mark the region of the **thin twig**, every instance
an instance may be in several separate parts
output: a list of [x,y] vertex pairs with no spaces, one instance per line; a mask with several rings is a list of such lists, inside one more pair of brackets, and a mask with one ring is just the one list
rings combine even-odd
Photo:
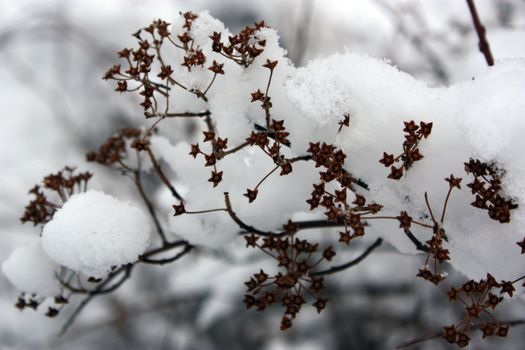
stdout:
[[432,220],[433,223],[436,224],[438,223],[436,221],[430,205],[429,202],[427,192],[424,193],[425,202],[431,216]]
[[141,180],[140,171],[137,170],[133,172],[134,174],[134,181],[139,192],[143,200],[147,207],[156,227],[158,235],[159,235],[164,245],[167,241],[164,232],[156,214],[155,209],[149,198],[147,196],[143,188]]
[[142,257],[141,256],[140,261],[147,264],[152,264],[163,265],[177,260],[185,255],[191,251],[191,250],[195,247],[189,244],[186,244],[183,250],[175,255],[175,256],[169,258],[159,259],[151,259],[147,257]]
[[475,29],[479,39],[479,48],[480,52],[484,55],[486,61],[489,66],[494,66],[494,59],[490,47],[489,43],[486,37],[486,30],[481,22],[476,9],[475,5],[474,0],[467,0],[467,2],[471,15]]
[[413,243],[416,247],[417,250],[424,252],[429,252],[429,248],[418,240],[408,228],[405,228],[404,231],[406,235]]
[[381,245],[384,239],[378,238],[375,242],[364,251],[360,256],[353,260],[344,264],[332,267],[326,270],[319,271],[310,273],[310,276],[321,276],[336,273],[342,271],[358,264],[367,257],[370,253]]
[[440,219],[440,223],[442,224],[444,220],[447,207],[447,206],[451,192],[452,192],[452,187],[449,187],[449,189],[446,198],[444,202],[444,205],[442,210],[442,214]]
[[195,113],[191,112],[171,113],[153,113],[145,112],[146,119],[155,118],[155,117],[166,118],[188,117],[204,117],[208,116],[212,113],[211,112],[207,110],[207,111]]
[[271,236],[276,234],[272,232],[266,232],[258,229],[252,226],[248,225],[238,218],[231,205],[231,203],[228,192],[224,192],[224,197],[226,208],[226,210],[234,222],[242,229],[250,233],[254,233],[263,236]]
[[104,287],[110,283],[114,278],[118,276],[121,272],[125,272],[124,278],[117,283],[117,287],[111,287],[106,290],[112,291],[120,286],[123,282],[129,278],[133,265],[126,265],[116,270],[109,275],[102,283],[98,285],[96,289],[88,293],[88,294],[77,307],[67,320],[63,325],[58,335],[59,337],[63,336],[72,325],[81,312],[93,298],[99,294],[104,293]]
[[173,196],[177,199],[183,202],[184,202],[184,200],[171,183],[164,173],[161,167],[159,162],[158,162],[150,148],[148,148],[147,151],[149,157],[157,174],[160,179],[166,186],[170,191]]

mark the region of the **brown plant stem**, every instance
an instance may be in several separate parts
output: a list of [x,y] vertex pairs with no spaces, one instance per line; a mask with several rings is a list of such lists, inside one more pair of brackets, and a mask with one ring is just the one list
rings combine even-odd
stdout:
[[325,270],[313,272],[310,273],[310,276],[322,276],[339,272],[347,269],[358,264],[362,261],[377,248],[382,244],[383,240],[384,239],[378,238],[375,242],[364,251],[361,255],[354,259],[344,264],[335,266]]
[[228,192],[224,192],[224,197],[226,208],[226,210],[232,219],[240,228],[244,230],[248,233],[254,233],[263,236],[267,236],[276,235],[272,232],[268,231],[263,231],[256,228],[245,223],[241,220],[238,217],[234,211],[231,205],[231,203]]
[[174,187],[166,176],[161,167],[150,148],[147,148],[147,152],[150,159],[154,167],[154,169],[159,178],[165,185],[170,191],[173,196],[177,199],[183,202],[184,202],[184,200]]
[[142,185],[140,171],[136,170],[133,172],[134,176],[134,182],[143,200],[147,207],[156,227],[158,235],[159,235],[164,245],[167,241],[164,232],[156,214],[155,208],[150,200],[147,196]]
[[188,117],[205,117],[210,115],[211,113],[208,109],[207,111],[195,113],[191,112],[171,113],[152,113],[146,112],[143,114],[147,117],[145,118],[148,119],[158,117],[162,118],[163,117],[167,118]]
[[466,0],[468,5],[474,26],[479,39],[479,48],[480,52],[484,55],[486,61],[489,66],[494,66],[494,59],[490,47],[489,43],[486,37],[486,30],[481,22],[476,9],[475,5],[474,0]]

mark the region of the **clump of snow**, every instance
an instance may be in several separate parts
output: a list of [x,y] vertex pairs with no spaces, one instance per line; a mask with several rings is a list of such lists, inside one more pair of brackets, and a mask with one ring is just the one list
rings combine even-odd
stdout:
[[42,234],[42,246],[49,256],[59,264],[92,277],[104,277],[114,267],[135,262],[138,258],[149,246],[151,230],[149,220],[142,210],[131,205],[120,201],[105,193],[93,190],[73,195],[55,214],[52,220],[44,226]]
[[6,261],[2,265],[2,271],[12,284],[21,292],[32,294],[45,297],[51,297],[60,294],[60,289],[57,281],[55,278],[55,273],[58,267],[56,263],[50,259],[46,253],[42,248],[40,238],[30,244],[16,249]]
[[[523,117],[525,102],[521,95],[525,89],[525,61],[521,59],[501,61],[480,76],[447,88],[433,88],[392,66],[387,62],[363,54],[345,53],[313,61],[307,67],[298,69],[291,74],[286,84],[289,99],[304,117],[313,130],[321,130],[329,125],[335,130],[344,113],[350,113],[350,127],[343,129],[338,135],[323,133],[318,140],[334,143],[343,149],[348,156],[348,170],[368,184],[371,190],[361,193],[368,198],[384,205],[383,215],[399,215],[400,210],[406,210],[415,218],[424,218],[428,213],[424,200],[424,193],[428,192],[432,209],[436,216],[440,217],[448,186],[444,179],[452,174],[463,178],[463,190],[454,190],[449,202],[444,226],[450,239],[447,248],[451,251],[452,264],[471,278],[483,278],[488,271],[499,278],[512,279],[523,274],[522,257],[515,243],[523,237],[522,227],[525,222],[525,161],[523,157],[525,124]],[[513,211],[510,224],[501,224],[490,219],[486,213],[469,205],[475,199],[466,185],[473,178],[464,172],[464,164],[472,157],[488,163],[496,161],[498,167],[506,170],[503,179],[504,195],[518,200],[520,207]],[[389,171],[378,162],[384,151],[397,155],[402,152],[403,134],[403,121],[433,122],[432,134],[419,145],[424,158],[413,166],[399,182],[387,179]],[[415,252],[415,248],[401,230],[393,231],[391,221],[374,220],[371,230],[388,240],[402,252]],[[428,239],[428,233],[414,227],[414,234],[423,241]]]

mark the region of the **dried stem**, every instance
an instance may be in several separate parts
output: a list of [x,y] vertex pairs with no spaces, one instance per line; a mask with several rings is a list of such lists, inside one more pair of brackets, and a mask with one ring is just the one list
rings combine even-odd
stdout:
[[159,235],[164,245],[167,241],[164,232],[156,214],[155,208],[150,200],[147,196],[142,185],[140,171],[136,170],[133,172],[134,176],[134,182],[143,200],[147,207],[156,227],[158,235]]
[[409,229],[405,228],[404,231],[406,235],[413,243],[416,247],[417,250],[424,252],[429,252],[429,248],[418,240]]
[[476,9],[475,5],[474,0],[467,0],[467,2],[474,26],[479,39],[479,48],[480,52],[484,55],[486,61],[489,66],[494,66],[494,59],[490,47],[489,43],[486,37],[486,30],[481,22]]
[[153,113],[145,112],[146,119],[158,117],[160,118],[164,117],[164,118],[191,117],[205,117],[211,115],[211,113],[208,109],[207,111],[195,113],[191,112],[171,113]]
[[364,251],[359,257],[344,264],[332,267],[326,270],[319,271],[310,273],[310,276],[321,276],[336,273],[347,269],[358,264],[362,261],[371,253],[382,244],[383,240],[384,239],[378,238],[375,242]]
[[224,193],[224,197],[226,208],[226,210],[232,219],[239,227],[247,232],[252,233],[258,234],[262,236],[266,236],[275,235],[274,233],[270,232],[266,232],[258,229],[252,226],[248,225],[238,218],[236,214],[233,210],[231,204],[228,191]]
[[149,157],[154,167],[156,173],[160,179],[166,186],[170,191],[173,196],[177,199],[183,202],[184,200],[181,196],[176,190],[164,173],[160,165],[150,148],[148,148],[147,151]]

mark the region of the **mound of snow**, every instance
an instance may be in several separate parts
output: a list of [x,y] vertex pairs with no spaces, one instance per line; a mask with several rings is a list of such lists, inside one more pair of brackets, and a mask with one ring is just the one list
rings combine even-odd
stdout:
[[91,190],[87,192],[74,195],[56,212],[52,220],[44,227],[42,235],[42,246],[51,258],[59,264],[92,277],[103,277],[108,274],[113,267],[135,262],[138,258],[147,248],[150,242],[151,228],[148,218],[142,210],[120,201],[111,196],[95,190]]

